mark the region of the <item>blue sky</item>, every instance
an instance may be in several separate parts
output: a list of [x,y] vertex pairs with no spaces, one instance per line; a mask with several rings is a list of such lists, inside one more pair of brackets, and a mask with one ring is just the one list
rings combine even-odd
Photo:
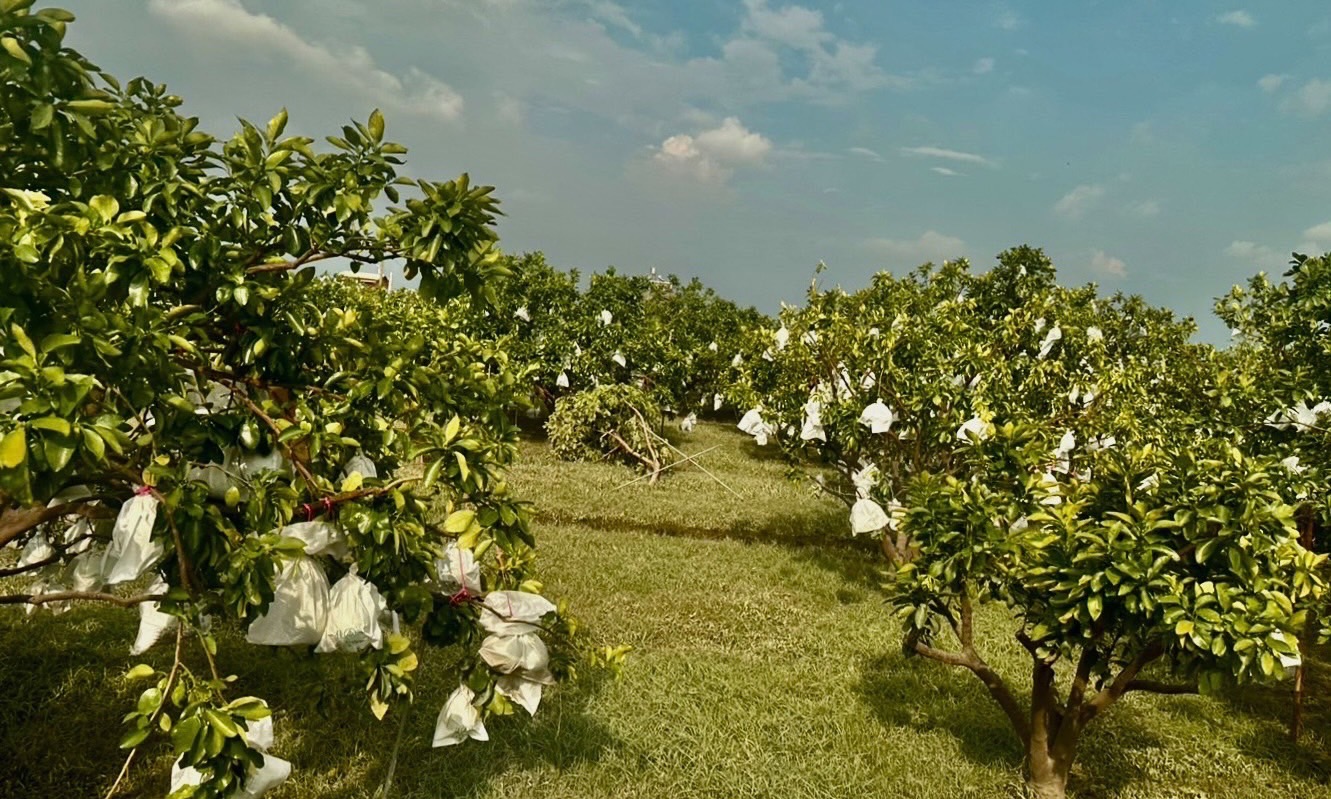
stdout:
[[169,84],[213,133],[230,135],[237,116],[262,121],[286,105],[294,132],[323,135],[379,106],[389,119],[389,137],[408,145],[413,175],[443,179],[463,171],[497,187],[507,213],[500,232],[508,251],[540,249],[558,266],[696,275],[725,295],[771,312],[780,301],[799,302],[819,260],[829,265],[822,281],[858,289],[874,271],[963,256],[984,269],[1004,247],[1026,242],[1047,249],[1066,283],[1098,282],[1104,291],[1133,292],[1198,318],[1205,338],[1221,343],[1228,336],[1209,311],[1213,298],[1257,271],[1282,272],[1290,251],[1331,250],[1331,8],[1320,2],[1239,5],[1198,0],[1095,2],[786,2],[779,0],[132,0],[64,0],[81,19],[71,27],[71,43],[121,78],[141,74]]

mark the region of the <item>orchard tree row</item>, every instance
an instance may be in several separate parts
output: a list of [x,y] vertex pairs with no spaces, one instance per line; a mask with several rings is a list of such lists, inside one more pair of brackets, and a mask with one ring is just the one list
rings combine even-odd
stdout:
[[[770,360],[758,359],[746,376],[750,409],[739,425],[760,443],[775,443],[792,462],[832,467],[821,488],[846,501],[852,533],[875,536],[895,575],[887,587],[890,604],[904,625],[906,652],[970,671],[982,682],[1025,747],[1030,784],[1040,797],[1062,797],[1083,729],[1130,692],[1188,693],[1221,691],[1240,682],[1277,680],[1296,667],[1327,588],[1324,561],[1297,525],[1326,517],[1328,324],[1331,320],[1331,269],[1325,259],[1296,258],[1291,283],[1274,286],[1261,277],[1220,303],[1219,310],[1242,337],[1228,352],[1192,342],[1194,324],[1129,296],[1098,297],[1094,287],[1062,288],[1043,252],[1022,246],[1004,253],[989,272],[975,275],[964,260],[924,266],[902,277],[881,273],[861,292],[811,288],[805,307],[784,309],[777,329],[767,331]],[[1002,603],[1017,623],[1016,638],[1031,656],[1028,675],[999,674],[976,647],[977,606]]]
[[499,258],[509,278],[493,285],[494,297],[476,328],[476,335],[495,340],[515,365],[527,370],[537,404],[551,410],[558,398],[598,386],[631,385],[643,389],[648,399],[665,411],[680,414],[717,411],[733,401],[729,394],[752,353],[755,331],[767,329],[771,320],[752,308],[744,308],[722,298],[695,278],[686,284],[674,276],[623,275],[612,268],[589,277],[585,284],[578,270],[562,271],[550,266],[540,252]]

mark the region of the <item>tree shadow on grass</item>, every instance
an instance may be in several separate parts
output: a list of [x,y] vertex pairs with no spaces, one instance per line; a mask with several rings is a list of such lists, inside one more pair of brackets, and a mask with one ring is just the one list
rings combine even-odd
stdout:
[[[25,621],[20,613],[0,613],[0,743],[0,799],[37,796],[55,799],[104,795],[126,755],[116,746],[122,731],[121,718],[148,683],[126,684],[120,676],[134,663],[147,662],[162,670],[170,667],[171,647],[165,640],[141,657],[127,655],[136,625],[135,614],[84,606],[61,616],[37,615]],[[371,797],[383,782],[405,705],[397,706],[382,723],[369,712],[355,655],[316,656],[306,649],[251,647],[237,629],[218,629],[220,669],[239,678],[227,693],[233,698],[250,694],[265,699],[273,709],[277,739],[273,754],[293,762],[292,788],[302,795]],[[442,749],[430,748],[436,716],[455,684],[454,652],[423,650],[414,707],[408,710],[392,796],[460,797],[474,794],[479,786],[512,770],[548,767],[558,770],[596,759],[619,743],[606,727],[585,712],[607,677],[603,672],[584,673],[579,681],[550,690],[534,719],[523,711],[487,722],[492,740]],[[165,741],[146,746],[119,796],[165,795],[172,757]],[[206,670],[194,646],[186,646],[186,661],[192,668]]]
[[543,523],[580,525],[603,532],[633,531],[661,536],[701,540],[724,540],[781,546],[790,549],[798,560],[838,574],[863,588],[876,589],[883,581],[884,560],[877,542],[868,538],[852,538],[844,535],[844,514],[840,509],[812,503],[808,508],[795,515],[775,515],[714,526],[693,525],[668,519],[641,521],[615,514],[592,514],[566,518],[558,514],[537,515]]
[[1251,732],[1242,738],[1241,745],[1245,752],[1273,763],[1293,775],[1324,783],[1331,782],[1331,754],[1326,746],[1331,739],[1331,666],[1328,662],[1331,647],[1305,647],[1304,701],[1302,710],[1303,733],[1298,743],[1291,741],[1289,732],[1294,706],[1293,683],[1288,680],[1274,686],[1246,686],[1226,693],[1220,698],[1230,708],[1262,722],[1262,729]]
[[18,608],[0,608],[0,739],[0,797],[79,797],[104,794],[116,774],[126,754],[117,748],[123,715],[133,708],[134,698],[146,685],[125,683],[120,676],[136,661],[159,665],[171,655],[158,650],[137,659],[128,654],[137,624],[137,613],[83,606],[60,615],[40,612],[27,619]]
[[[1012,769],[1023,763],[1023,747],[1000,709],[975,677],[966,671],[916,657],[890,654],[864,658],[856,689],[879,722],[889,727],[904,727],[919,732],[943,732],[956,740],[962,754],[977,765]],[[1130,709],[1119,707],[1097,721],[1084,733],[1069,785],[1078,796],[1118,796],[1134,782],[1145,778],[1137,753],[1161,745],[1160,739],[1139,723]],[[1027,675],[1012,674],[1010,683],[1024,704],[1026,700],[1015,683]]]

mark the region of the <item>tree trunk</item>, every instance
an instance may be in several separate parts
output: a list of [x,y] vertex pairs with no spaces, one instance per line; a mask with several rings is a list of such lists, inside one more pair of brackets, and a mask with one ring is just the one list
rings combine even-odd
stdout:
[[1075,742],[1066,752],[1062,746],[1056,744],[1051,751],[1042,744],[1037,744],[1034,735],[1027,752],[1028,784],[1035,799],[1065,799],[1067,783],[1075,752]]

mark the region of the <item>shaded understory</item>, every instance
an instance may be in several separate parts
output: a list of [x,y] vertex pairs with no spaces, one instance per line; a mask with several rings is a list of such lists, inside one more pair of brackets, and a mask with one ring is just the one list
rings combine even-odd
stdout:
[[[882,606],[873,550],[844,537],[845,508],[813,499],[807,487],[788,481],[779,461],[750,457],[750,441],[706,424],[680,445],[690,453],[720,444],[700,461],[740,495],[739,499],[698,470],[684,467],[657,486],[618,487],[633,476],[620,466],[557,463],[539,441],[526,442],[512,482],[538,505],[537,529],[549,594],[567,598],[593,638],[637,647],[620,681],[590,679],[555,690],[534,720],[501,719],[490,723],[491,742],[437,750],[428,748],[435,715],[452,685],[446,653],[424,654],[416,708],[408,715],[393,793],[402,797],[920,797],[1020,797],[1020,750],[996,707],[970,675],[901,655],[898,628]],[[1296,747],[1286,739],[1289,691],[1257,688],[1227,699],[1131,696],[1089,729],[1074,773],[1073,790],[1078,797],[1330,797],[1331,671],[1313,663],[1305,739]],[[133,697],[118,677],[128,666],[135,615],[101,608],[24,620],[7,608],[0,615],[0,797],[86,797],[103,792],[119,766],[118,723]],[[249,648],[233,638],[222,642],[223,668],[240,676],[239,692],[264,696],[278,709],[276,753],[296,763],[295,776],[275,797],[369,797],[381,781],[399,724],[394,714],[380,724],[369,714],[350,663],[342,659]],[[994,608],[981,613],[980,648],[1020,691],[1027,659],[1011,639],[1014,624]],[[170,762],[160,747],[137,770],[126,795],[161,796]],[[162,644],[145,659],[162,666],[171,655]]]

